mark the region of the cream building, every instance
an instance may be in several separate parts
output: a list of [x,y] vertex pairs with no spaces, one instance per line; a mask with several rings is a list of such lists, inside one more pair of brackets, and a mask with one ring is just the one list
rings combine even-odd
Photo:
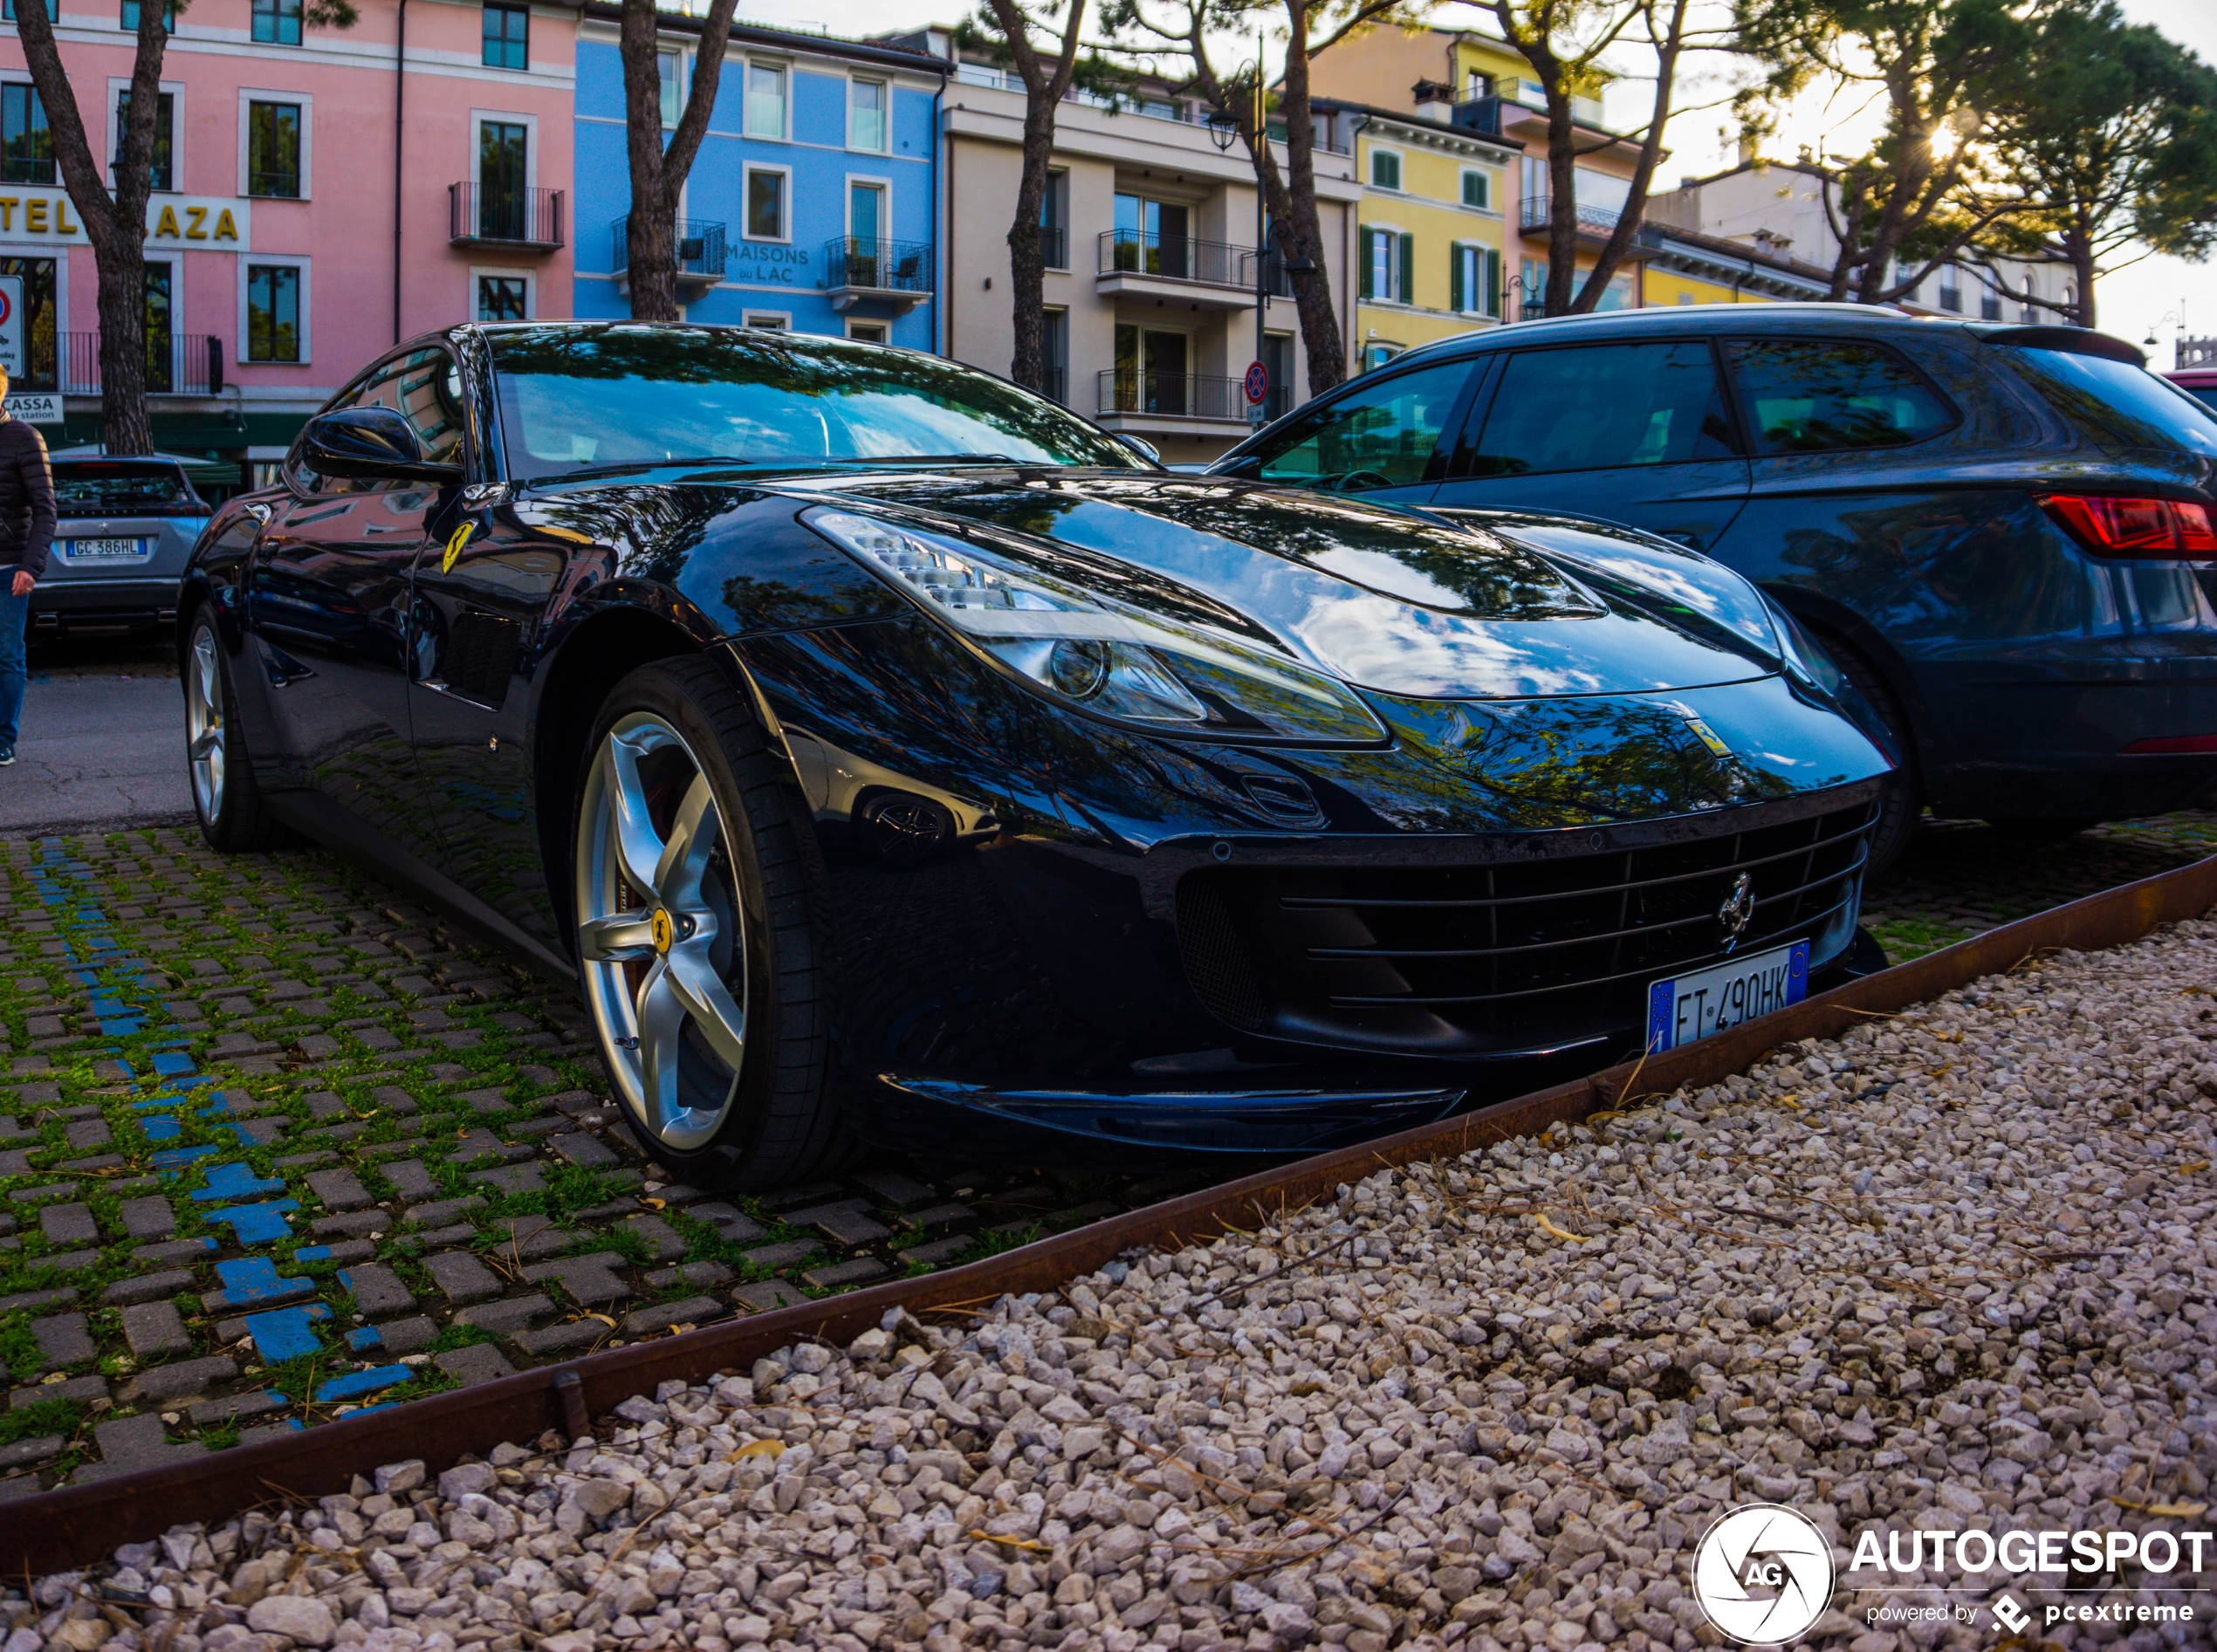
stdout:
[[[1252,166],[1237,138],[1220,149],[1196,99],[1157,94],[1120,109],[1080,93],[1058,109],[1051,185],[1044,215],[1048,254],[1046,285],[1050,376],[1058,399],[1109,429],[1145,438],[1170,463],[1211,459],[1243,438],[1249,425],[1241,380],[1256,353],[1256,190]],[[1025,92],[1014,73],[959,63],[944,93],[943,354],[1005,374],[1014,353],[1007,235],[1019,180]],[[1352,284],[1358,185],[1351,155],[1321,148],[1315,163],[1325,268],[1350,355],[1355,345]],[[1309,378],[1289,278],[1273,257],[1264,273],[1278,291],[1266,302],[1263,359],[1269,371],[1271,417],[1308,399]]]

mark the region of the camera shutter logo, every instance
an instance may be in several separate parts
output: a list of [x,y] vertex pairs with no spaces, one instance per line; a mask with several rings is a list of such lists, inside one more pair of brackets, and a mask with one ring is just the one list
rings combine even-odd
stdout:
[[1788,1642],[1805,1634],[1829,1606],[1834,1584],[1834,1562],[1829,1541],[1809,1518],[1783,1505],[1760,1504],[1734,1508],[1712,1525],[1701,1539],[1695,1553],[1692,1583],[1695,1598],[1712,1624],[1724,1635],[1742,1642]]

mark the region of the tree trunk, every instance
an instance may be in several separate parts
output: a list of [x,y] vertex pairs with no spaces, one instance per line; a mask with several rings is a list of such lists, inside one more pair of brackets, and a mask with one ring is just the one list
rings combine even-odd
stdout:
[[1009,374],[1016,383],[1044,394],[1050,390],[1046,358],[1044,310],[1044,248],[1040,219],[1048,182],[1054,134],[1054,106],[1041,98],[1026,97],[1020,177],[1014,218],[1006,238],[1010,252],[1013,336],[1013,353]]
[[678,320],[676,212],[715,99],[736,0],[714,0],[701,32],[690,93],[677,123],[665,144],[662,129],[657,17],[653,0],[623,0],[619,35],[626,103],[627,146],[631,200],[626,227],[626,270],[631,313],[635,320]]
[[1677,65],[1681,51],[1688,0],[1676,0],[1664,40],[1657,44],[1656,86],[1651,117],[1629,186],[1625,205],[1571,306],[1575,312],[1590,312],[1597,308],[1609,284],[1631,247],[1644,213],[1656,168],[1661,158],[1663,132],[1671,110]]
[[[1340,383],[1347,375],[1346,346],[1333,299],[1315,192],[1308,27],[1310,17],[1304,0],[1287,0],[1289,31],[1283,99],[1290,180],[1281,220],[1291,230],[1294,257],[1306,258],[1314,267],[1311,274],[1290,278],[1301,329],[1312,397]],[[1262,130],[1254,134],[1254,154],[1275,171],[1266,120]],[[1256,249],[1258,257],[1267,257],[1267,246]],[[1266,168],[1259,163],[1259,184]]]
[[62,179],[93,246],[98,281],[104,446],[110,454],[143,454],[154,449],[147,401],[144,245],[153,141],[167,31],[163,0],[148,0],[141,8],[129,101],[115,160],[113,195],[102,180],[103,162],[93,151],[67,72],[61,61],[45,0],[18,0],[16,20],[27,65],[43,106]]
[[1548,107],[1549,199],[1548,209],[1548,271],[1543,302],[1546,315],[1555,316],[1568,312],[1575,275],[1576,206],[1575,202],[1575,127],[1559,65],[1550,58],[1544,65],[1534,59],[1534,70],[1541,74]]

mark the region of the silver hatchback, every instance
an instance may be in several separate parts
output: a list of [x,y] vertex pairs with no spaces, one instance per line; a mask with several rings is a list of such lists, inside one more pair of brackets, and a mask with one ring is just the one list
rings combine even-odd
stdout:
[[193,487],[186,460],[170,456],[112,456],[65,450],[51,457],[58,519],[47,569],[31,598],[31,625],[39,628],[149,627],[174,621],[180,581],[188,557],[213,511]]

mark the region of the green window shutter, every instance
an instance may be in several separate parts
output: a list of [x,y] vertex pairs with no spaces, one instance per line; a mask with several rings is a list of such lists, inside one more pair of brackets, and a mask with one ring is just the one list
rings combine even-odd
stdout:
[[1374,298],[1372,236],[1376,232],[1366,228],[1358,231],[1359,278],[1359,293],[1362,298]]
[[1413,302],[1413,234],[1403,233],[1399,237],[1399,257],[1397,274],[1398,295],[1400,302],[1406,304]]
[[1451,245],[1451,308],[1459,313],[1466,308],[1465,284],[1465,249],[1459,244]]
[[1483,254],[1484,264],[1481,278],[1483,293],[1482,308],[1487,316],[1498,319],[1502,315],[1502,284],[1503,260],[1500,251],[1489,250]]

